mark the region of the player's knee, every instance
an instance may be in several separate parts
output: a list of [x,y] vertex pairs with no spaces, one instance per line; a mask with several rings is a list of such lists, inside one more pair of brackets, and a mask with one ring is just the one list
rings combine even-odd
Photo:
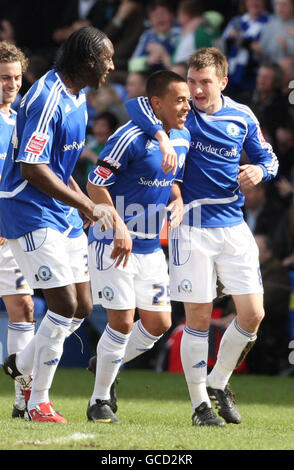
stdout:
[[128,334],[132,331],[133,325],[133,321],[129,319],[122,319],[124,320],[120,320],[119,324],[114,325],[113,328],[114,330],[118,331],[123,334]]
[[30,297],[28,297],[24,299],[23,304],[23,308],[24,316],[27,322],[32,322],[34,317],[34,302],[32,298]]
[[22,296],[20,295],[16,297],[16,301],[14,305],[13,312],[11,315],[12,316],[14,321],[25,322],[31,322],[33,321],[34,313],[34,302],[31,296],[29,295],[24,295]]
[[166,332],[171,328],[172,322],[170,317],[163,317],[165,318],[161,318],[156,322],[152,322],[147,325],[141,320],[144,327],[148,332],[154,336],[160,336]]
[[247,315],[246,323],[247,325],[246,330],[250,332],[256,331],[259,327],[264,317],[265,313],[263,308],[260,308],[260,309],[249,312],[251,313]]
[[93,303],[91,298],[87,298],[89,299],[83,299],[81,302],[79,299],[78,304],[78,306],[75,315],[78,318],[84,318],[91,314],[91,313],[93,310]]
[[164,334],[166,332],[171,328],[172,324],[171,318],[166,318],[162,320],[161,325],[159,325],[159,330],[160,330],[157,336],[161,335],[159,334]]

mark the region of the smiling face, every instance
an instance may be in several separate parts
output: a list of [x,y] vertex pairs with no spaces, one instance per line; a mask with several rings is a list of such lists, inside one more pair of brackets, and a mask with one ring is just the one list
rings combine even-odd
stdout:
[[151,99],[151,103],[157,117],[162,121],[165,131],[169,132],[172,128],[177,129],[181,129],[184,127],[187,115],[190,109],[189,101],[190,95],[189,88],[185,82],[171,82],[165,94],[160,97],[154,95]]
[[107,77],[110,72],[114,70],[114,65],[113,61],[114,49],[112,42],[107,38],[105,41],[105,47],[99,58],[101,62],[101,74],[99,84],[100,87],[103,83],[105,83]]
[[187,83],[191,94],[192,100],[196,108],[209,114],[213,114],[222,108],[222,101],[221,94],[228,82],[228,78],[226,77],[221,78],[216,72],[215,66],[208,66],[198,69],[191,67],[188,69],[187,78]]
[[10,63],[2,62],[0,65],[0,97],[1,101],[0,104],[0,108],[6,112],[8,112],[11,104],[14,102],[22,84],[22,67],[20,62],[14,62]]

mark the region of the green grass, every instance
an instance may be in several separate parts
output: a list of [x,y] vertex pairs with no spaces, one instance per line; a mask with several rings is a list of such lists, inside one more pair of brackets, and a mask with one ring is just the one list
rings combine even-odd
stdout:
[[120,374],[120,379],[117,389],[119,398],[117,414],[121,421],[118,425],[99,424],[87,421],[86,416],[87,403],[92,391],[94,380],[93,375],[82,369],[65,369],[59,368],[56,374],[50,397],[54,403],[56,409],[61,411],[68,420],[68,424],[60,425],[49,423],[33,423],[11,418],[13,395],[13,382],[0,371],[0,450],[163,450],[294,450],[294,395],[293,391],[294,379],[290,377],[232,376],[231,383],[244,421],[239,425],[230,424],[222,428],[191,427],[191,409],[184,377],[180,374],[158,373],[142,370],[123,370]]

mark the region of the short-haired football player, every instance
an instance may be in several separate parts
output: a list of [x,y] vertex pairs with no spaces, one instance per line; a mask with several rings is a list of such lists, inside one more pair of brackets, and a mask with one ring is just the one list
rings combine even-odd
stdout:
[[[187,82],[191,93],[191,106],[186,125],[191,134],[191,146],[187,159],[181,188],[184,204],[183,222],[170,238],[170,253],[171,299],[184,302],[186,319],[181,345],[181,358],[193,408],[192,424],[197,425],[223,425],[224,421],[217,417],[211,406],[211,399],[216,403],[220,416],[228,423],[241,423],[241,416],[228,385],[229,379],[235,368],[255,342],[259,325],[264,316],[262,279],[260,272],[257,246],[250,230],[243,218],[242,207],[244,200],[242,189],[276,177],[279,162],[270,145],[264,140],[258,120],[249,108],[223,95],[227,83],[228,64],[225,56],[216,48],[201,48],[192,54],[188,62]],[[235,303],[237,316],[224,333],[220,346],[217,361],[211,373],[207,376],[208,336],[213,300],[217,296],[216,285],[217,278],[224,287],[224,293],[232,296]],[[131,99],[127,106],[131,118],[151,136],[163,130],[162,126],[148,105],[146,98]],[[239,165],[243,148],[251,163]]]
[[28,404],[28,413],[32,421],[65,423],[66,419],[54,410],[49,397],[49,391],[62,353],[65,339],[92,310],[92,302],[89,279],[87,238],[83,229],[83,222],[76,209],[94,223],[99,217],[94,214],[95,205],[80,189],[71,176],[84,145],[87,121],[86,97],[84,87],[89,86],[99,87],[104,82],[109,72],[114,69],[112,58],[114,52],[112,43],[104,33],[93,27],[84,27],[74,32],[63,44],[57,58],[55,67],[38,80],[30,89],[21,101],[16,125],[4,167],[0,190],[1,228],[13,253],[31,287],[42,290],[48,309],[34,338],[24,350],[17,354],[8,356],[4,364],[5,371],[14,378],[25,381],[24,377],[33,372],[32,388]]
[[[121,365],[150,349],[169,328],[171,324],[171,312],[169,292],[169,279],[166,259],[160,243],[159,234],[162,228],[166,209],[170,214],[170,224],[175,227],[181,221],[182,209],[182,199],[178,184],[181,180],[185,159],[190,143],[190,133],[185,127],[186,117],[190,109],[189,100],[190,95],[188,87],[184,79],[172,71],[161,71],[150,76],[147,82],[147,94],[156,117],[162,121],[164,128],[177,155],[178,169],[176,174],[164,172],[162,166],[162,155],[157,140],[150,137],[131,121],[116,131],[108,140],[105,147],[99,157],[98,166],[89,174],[88,191],[93,201],[98,203],[102,201],[110,207],[116,221],[116,229],[113,235],[112,230],[102,232],[97,224],[89,233],[89,261],[93,299],[94,303],[101,303],[108,313],[108,323],[97,345],[97,359],[94,389],[87,410],[88,420],[105,423],[118,422],[115,395],[112,386]],[[117,257],[113,244],[120,238],[122,243],[129,243],[131,250],[125,256]],[[138,308],[140,319],[134,323],[135,308]]]
[[[1,227],[0,230],[0,295],[4,303],[9,316],[7,338],[7,349],[9,354],[17,353],[27,345],[34,335],[34,325],[33,321],[34,307],[34,303],[32,297],[33,292],[26,281],[8,245],[7,241],[1,234]],[[0,141],[0,181],[2,174],[3,168],[12,134],[15,126],[17,113],[11,106],[15,100],[21,88],[23,74],[26,70],[28,61],[23,52],[13,44],[6,41],[0,41],[0,132],[1,136]],[[18,382],[15,382],[15,396],[12,417],[26,417],[26,405],[25,398]]]

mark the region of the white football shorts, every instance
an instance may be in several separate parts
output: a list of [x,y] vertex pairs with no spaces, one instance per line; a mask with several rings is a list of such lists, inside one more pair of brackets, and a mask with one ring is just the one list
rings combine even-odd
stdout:
[[212,302],[217,295],[217,278],[224,286],[223,293],[229,295],[235,295],[263,293],[263,288],[260,270],[258,248],[253,236],[247,224],[244,222],[236,226],[220,228],[208,228],[190,227],[186,225],[182,225],[173,230],[169,239],[169,255],[171,299],[177,301],[197,303],[205,303]]
[[101,304],[105,309],[124,310],[137,308],[149,311],[160,311],[167,312],[171,311],[170,301],[168,268],[164,252],[161,250],[148,254],[141,254],[131,253],[127,266],[123,269],[122,265],[115,267],[116,261],[110,257],[113,248],[113,244],[109,245],[104,244],[98,241],[94,241],[89,246],[89,264],[93,302],[95,304]]
[[10,239],[8,243],[30,286],[34,289],[46,289],[65,286],[71,284],[85,282],[89,281],[87,237],[84,232],[81,236],[74,238],[70,238],[56,230],[47,227],[31,232],[17,239]]
[[11,249],[9,247],[8,242],[4,245],[0,246],[0,297],[8,295],[24,294],[28,294],[33,295],[33,290],[29,286],[13,256]]

